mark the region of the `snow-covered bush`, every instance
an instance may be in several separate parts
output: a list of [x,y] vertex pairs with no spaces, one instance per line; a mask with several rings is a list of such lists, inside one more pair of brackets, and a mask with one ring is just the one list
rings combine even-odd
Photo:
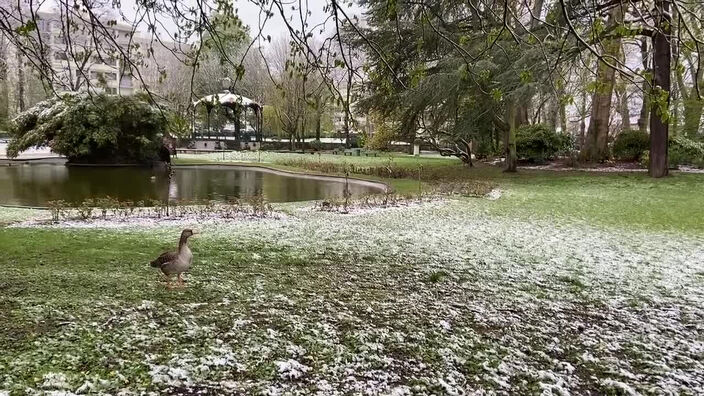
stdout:
[[12,122],[10,130],[11,141],[8,146],[8,156],[15,157],[22,151],[32,147],[50,146],[53,152],[66,156],[70,162],[97,163],[146,163],[156,159],[158,150],[161,146],[161,138],[166,126],[166,119],[155,107],[135,96],[131,97],[79,94],[68,94],[41,102],[16,117]]

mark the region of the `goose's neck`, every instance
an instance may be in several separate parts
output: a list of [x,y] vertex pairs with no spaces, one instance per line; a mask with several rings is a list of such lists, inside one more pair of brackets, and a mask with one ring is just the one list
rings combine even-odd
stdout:
[[188,238],[184,236],[183,235],[180,239],[179,244],[179,251],[181,251],[185,246],[187,249],[188,242]]

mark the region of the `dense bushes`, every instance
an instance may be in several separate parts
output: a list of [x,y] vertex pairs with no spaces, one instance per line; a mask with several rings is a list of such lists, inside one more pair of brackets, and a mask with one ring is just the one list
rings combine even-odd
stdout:
[[[678,136],[669,138],[668,159],[669,165],[671,168],[675,168],[681,165],[693,166],[701,168],[704,168],[704,143],[687,138],[683,136]],[[644,151],[640,162],[643,167],[648,167],[649,157],[649,151]]]
[[496,156],[500,156],[502,153],[501,146],[496,147],[492,136],[480,136],[474,140],[475,143],[475,147],[473,147],[474,153],[477,158],[487,158]]
[[628,161],[638,161],[644,152],[649,149],[649,135],[645,132],[638,130],[626,130],[617,135],[613,144],[612,151],[615,158]]
[[704,143],[692,140],[682,136],[677,136],[670,139],[668,152],[669,162],[671,166],[688,165],[699,167],[704,167]]
[[535,124],[531,125],[524,125],[518,128],[516,135],[517,154],[519,159],[537,163],[541,163],[554,158],[559,155],[568,153],[572,146],[572,139],[569,135],[558,133],[544,124]]
[[14,157],[20,152],[31,147],[48,146],[56,153],[66,156],[70,162],[97,163],[147,163],[158,158],[157,154],[161,144],[161,138],[167,123],[166,118],[152,105],[136,97],[126,97],[102,95],[68,94],[61,97],[50,99],[39,103],[15,118],[10,129],[11,140],[8,146],[8,155]]

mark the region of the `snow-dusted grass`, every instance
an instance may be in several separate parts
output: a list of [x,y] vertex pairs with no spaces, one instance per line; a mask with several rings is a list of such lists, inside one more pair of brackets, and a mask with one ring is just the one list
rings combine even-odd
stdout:
[[[183,392],[291,394],[463,394],[471,391],[522,394],[638,394],[701,394],[704,390],[704,234],[595,225],[557,215],[550,219],[498,214],[497,207],[527,192],[516,189],[493,201],[482,199],[449,200],[345,214],[317,211],[303,205],[288,207],[289,215],[262,219],[241,218],[203,224],[157,224],[115,229],[58,229],[0,228],[0,291],[0,388],[13,392]],[[175,244],[180,227],[198,226],[204,233],[192,241],[195,262],[184,290],[167,291],[147,263],[163,249]]]
[[21,221],[36,220],[46,220],[51,218],[51,217],[48,211],[42,210],[29,209],[13,207],[0,207],[0,226]]

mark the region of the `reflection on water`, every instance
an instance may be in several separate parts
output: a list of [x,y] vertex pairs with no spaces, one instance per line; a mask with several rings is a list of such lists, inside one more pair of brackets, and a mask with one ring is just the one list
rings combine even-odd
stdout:
[[[25,164],[9,166],[0,166],[0,203],[16,205],[45,206],[48,201],[59,199],[78,204],[86,199],[110,196],[121,200],[144,201],[152,199],[165,200],[167,196],[172,200],[199,200],[203,199],[224,200],[231,198],[244,198],[261,195],[270,202],[302,201],[343,196],[344,182],[330,179],[321,180],[273,173],[253,168],[237,167],[175,167],[171,182],[163,170],[127,167],[122,168],[108,167],[96,168],[78,167],[50,164]],[[350,183],[349,188],[353,196],[381,192],[375,186]]]

